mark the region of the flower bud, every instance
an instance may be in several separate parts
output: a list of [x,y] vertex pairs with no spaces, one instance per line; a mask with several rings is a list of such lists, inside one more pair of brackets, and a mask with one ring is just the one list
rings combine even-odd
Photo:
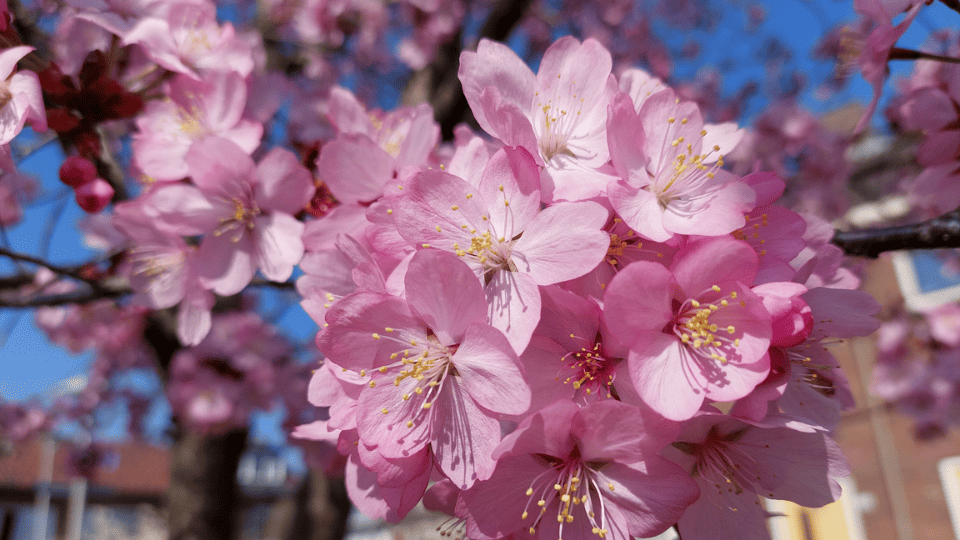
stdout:
[[106,207],[110,202],[114,194],[114,190],[108,182],[101,178],[94,178],[93,180],[77,187],[75,193],[76,199],[80,207],[85,211],[92,214],[98,213]]
[[761,299],[765,307],[771,316],[773,334],[771,338],[771,345],[779,347],[791,347],[802,343],[810,333],[813,327],[812,309],[799,297],[808,290],[802,285],[793,283],[783,282],[781,283],[770,283],[757,286],[752,289]]
[[59,171],[59,175],[60,179],[63,183],[76,189],[82,185],[92,182],[97,176],[97,171],[95,165],[87,159],[77,156],[69,156],[63,163]]

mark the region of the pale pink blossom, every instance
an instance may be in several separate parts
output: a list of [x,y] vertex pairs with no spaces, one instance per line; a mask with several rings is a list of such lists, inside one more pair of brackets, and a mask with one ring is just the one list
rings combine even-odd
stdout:
[[242,76],[234,72],[211,72],[201,81],[181,75],[176,77],[170,85],[166,94],[169,99],[151,101],[137,120],[138,131],[133,138],[134,163],[146,175],[157,181],[178,181],[190,174],[185,158],[192,144],[208,136],[216,136],[231,141],[249,155],[260,145],[263,128],[261,124],[242,118],[247,96],[247,86]]
[[722,169],[724,155],[736,146],[743,134],[734,125],[704,126],[695,103],[678,101],[672,90],[666,89],[649,97],[637,113],[630,97],[624,93],[617,94],[610,108],[607,133],[613,166],[620,178],[607,187],[607,193],[617,214],[639,234],[661,243],[676,234],[712,236],[730,233],[744,225],[744,214],[753,208],[755,195],[752,189],[732,174]]
[[414,254],[405,278],[406,299],[375,293],[359,292],[342,299],[326,313],[327,329],[318,336],[318,345],[324,354],[342,367],[369,375],[369,387],[363,389],[357,400],[356,417],[360,440],[376,449],[383,458],[406,458],[430,446],[441,471],[463,489],[492,474],[494,462],[490,454],[499,438],[499,414],[522,414],[530,405],[530,393],[519,361],[503,334],[487,324],[482,288],[470,268],[451,254],[427,250]]
[[608,51],[597,41],[589,39],[581,43],[570,36],[558,40],[545,52],[536,76],[507,45],[481,40],[476,53],[466,52],[461,55],[459,76],[468,102],[481,128],[507,145],[524,147],[544,168],[542,195],[545,201],[588,199],[603,194],[611,173],[600,170],[609,159],[606,137],[607,104],[616,90],[616,80],[611,75],[612,62]]

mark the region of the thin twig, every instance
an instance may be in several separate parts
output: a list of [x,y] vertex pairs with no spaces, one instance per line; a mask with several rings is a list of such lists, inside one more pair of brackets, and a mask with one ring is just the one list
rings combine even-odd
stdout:
[[0,256],[4,256],[18,262],[24,262],[44,267],[57,274],[64,275],[76,279],[89,282],[90,280],[81,276],[78,272],[76,268],[64,267],[50,262],[38,257],[13,251],[4,247],[0,247]]
[[80,305],[106,299],[114,299],[132,293],[131,289],[119,286],[109,287],[101,283],[98,288],[79,291],[73,291],[66,293],[30,297],[10,298],[0,297],[0,308],[29,309],[40,307],[52,307],[66,305]]
[[930,53],[909,49],[895,47],[891,49],[889,60],[930,60],[948,63],[960,64],[960,58],[958,58]]

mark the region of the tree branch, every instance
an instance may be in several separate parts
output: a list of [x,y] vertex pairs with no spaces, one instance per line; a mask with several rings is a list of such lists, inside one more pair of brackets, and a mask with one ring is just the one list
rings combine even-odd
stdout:
[[942,3],[949,8],[959,13],[960,13],[960,0],[941,0],[941,4]]
[[[459,60],[462,49],[463,36],[461,31],[445,44],[441,45],[433,62],[413,75],[404,91],[403,102],[408,105],[427,101],[433,108],[436,120],[440,124],[443,140],[453,139],[453,129],[458,123],[470,120],[472,116],[458,77]],[[498,41],[505,41],[531,4],[531,0],[498,0],[494,4],[477,37]]]
[[15,252],[4,247],[0,246],[0,256],[4,256],[16,261],[25,262],[44,267],[55,273],[90,283],[90,280],[80,275],[77,268],[63,267],[49,262],[37,257],[31,255]]
[[960,64],[960,58],[953,57],[929,53],[905,48],[893,47],[888,58],[890,60],[930,60],[948,63]]
[[958,209],[921,223],[870,230],[852,231],[837,231],[832,240],[834,244],[842,248],[847,254],[875,258],[881,253],[888,251],[920,249],[955,248],[960,247],[960,207]]
[[99,283],[97,287],[85,290],[72,291],[65,293],[36,296],[16,297],[6,297],[0,293],[0,308],[28,309],[30,308],[85,304],[100,300],[116,298],[132,293],[131,289],[122,285],[107,281]]

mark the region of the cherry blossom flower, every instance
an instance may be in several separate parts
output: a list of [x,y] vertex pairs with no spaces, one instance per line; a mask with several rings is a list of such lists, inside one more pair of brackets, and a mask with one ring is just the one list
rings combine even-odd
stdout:
[[227,140],[215,137],[208,137],[192,146],[186,157],[191,176],[197,187],[184,184],[157,185],[147,196],[146,211],[154,213],[160,226],[182,235],[204,234],[198,255],[202,270],[202,276],[219,295],[236,294],[249,283],[258,268],[268,280],[283,282],[289,278],[305,252],[301,238],[304,224],[292,216],[308,203],[313,192],[313,185],[308,171],[300,165],[291,153],[282,149],[273,149],[257,164],[239,147]]
[[18,61],[34,50],[31,46],[19,46],[3,50],[0,54],[0,167],[9,172],[16,172],[8,145],[28,121],[35,131],[43,132],[47,129],[46,111],[38,77],[34,72],[27,70],[14,72]]
[[211,3],[193,3],[187,2],[170,5],[165,12],[155,13],[141,19],[122,36],[125,45],[139,44],[147,55],[158,64],[172,71],[200,79],[202,71],[234,71],[245,77],[251,73],[254,67],[253,52],[249,44],[237,36],[231,23],[220,26],[215,19],[215,6]]
[[488,478],[495,464],[490,454],[500,436],[498,414],[522,414],[530,405],[530,393],[518,359],[503,334],[487,324],[483,291],[470,268],[451,254],[427,250],[415,253],[405,277],[405,299],[373,293],[359,292],[340,300],[325,316],[329,327],[318,336],[318,345],[326,356],[345,368],[369,374],[369,386],[359,394],[356,413],[360,439],[386,458],[408,457],[430,445],[442,472],[462,488],[468,487],[479,479]]
[[764,425],[754,426],[720,414],[705,413],[685,423],[682,432],[667,454],[669,458],[690,471],[700,488],[700,496],[685,512],[677,524],[682,538],[696,540],[729,540],[745,538],[767,538],[766,512],[757,499],[758,495],[773,499],[789,500],[806,507],[820,507],[836,500],[841,491],[836,479],[848,475],[850,469],[837,444],[823,433],[811,430],[801,431],[778,425],[772,417]]
[[596,536],[605,539],[626,540],[634,536],[651,537],[661,533],[679,518],[684,508],[696,499],[697,490],[692,480],[683,477],[681,470],[657,455],[658,450],[671,440],[676,427],[658,416],[615,401],[605,401],[580,408],[570,402],[560,401],[530,416],[496,447],[497,469],[489,480],[479,482],[460,496],[468,516],[467,531],[471,538],[491,539],[522,531],[537,539],[578,539]]
[[484,169],[477,187],[443,171],[429,170],[418,173],[391,203],[398,232],[414,246],[450,251],[463,259],[483,281],[491,324],[505,333],[517,352],[523,352],[541,315],[538,285],[549,285],[578,277],[592,270],[602,259],[609,245],[608,236],[600,230],[607,219],[607,210],[593,201],[560,203],[540,211],[539,176],[532,158],[523,148],[504,148],[494,154]]
[[704,128],[697,106],[690,102],[679,102],[672,90],[666,89],[648,97],[637,114],[630,96],[624,93],[617,94],[610,109],[607,131],[612,162],[620,179],[608,186],[607,192],[618,215],[639,234],[659,242],[667,240],[675,234],[692,234],[708,236],[727,234],[744,225],[744,214],[753,208],[755,195],[747,185],[722,168],[723,155],[734,148],[742,136],[732,124]]
[[207,75],[203,81],[197,81],[185,76],[179,76],[174,79],[167,92],[168,100],[150,102],[141,116],[137,118],[138,133],[134,135],[133,147],[135,164],[150,178],[157,181],[172,181],[182,179],[190,174],[185,158],[192,144],[208,136],[217,136],[232,142],[249,155],[260,145],[263,128],[261,124],[242,118],[247,96],[247,87],[242,76],[234,72],[215,72]]
[[588,199],[602,194],[611,174],[599,170],[610,158],[605,140],[606,108],[616,88],[616,80],[610,75],[612,65],[609,52],[597,42],[589,39],[581,43],[569,36],[555,41],[546,52],[536,76],[508,46],[485,40],[480,42],[476,53],[466,52],[461,55],[459,76],[468,102],[480,126],[488,133],[510,146],[520,146],[529,151],[545,169],[542,197],[546,201]]
[[705,400],[728,401],[745,396],[767,377],[770,365],[767,353],[772,333],[770,316],[759,297],[750,290],[758,267],[755,252],[745,244],[727,237],[719,237],[689,244],[677,254],[670,269],[654,263],[639,260],[614,276],[604,298],[604,318],[612,334],[630,346],[629,367],[632,380],[645,403],[667,418],[681,420],[692,417]]

